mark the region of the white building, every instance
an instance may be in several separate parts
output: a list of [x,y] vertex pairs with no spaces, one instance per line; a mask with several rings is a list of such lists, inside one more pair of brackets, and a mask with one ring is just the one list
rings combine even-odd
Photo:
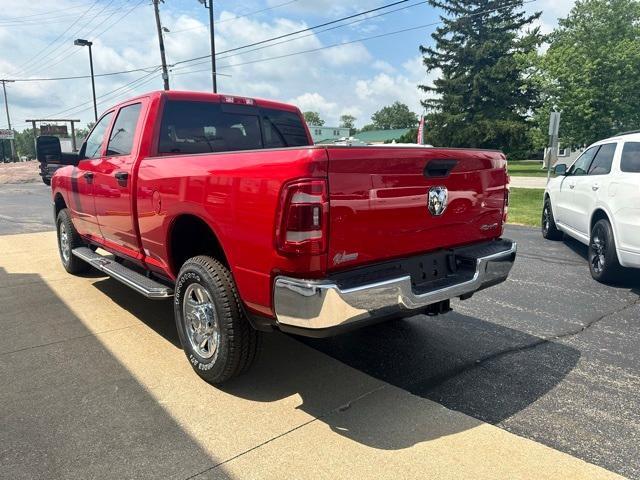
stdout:
[[309,125],[309,129],[311,133],[314,143],[329,143],[350,136],[350,128],[335,127],[317,126]]

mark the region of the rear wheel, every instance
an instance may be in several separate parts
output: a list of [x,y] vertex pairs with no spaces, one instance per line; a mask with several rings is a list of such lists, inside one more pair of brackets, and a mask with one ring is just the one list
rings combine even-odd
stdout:
[[610,282],[616,279],[622,272],[622,268],[619,263],[616,250],[612,228],[608,220],[600,219],[592,228],[588,252],[588,256],[590,271],[594,279],[601,282]]
[[542,234],[545,239],[554,240],[559,240],[563,238],[563,233],[557,229],[554,218],[550,200],[548,196],[544,202],[541,221],[542,229]]
[[258,351],[259,333],[252,328],[242,309],[235,285],[230,272],[222,263],[208,256],[197,256],[186,261],[180,271],[176,284],[174,299],[174,312],[177,328],[184,351],[192,366],[198,375],[211,384],[220,384],[248,370],[255,359]]
[[73,225],[68,209],[64,208],[58,214],[56,222],[59,253],[63,266],[68,273],[75,274],[81,273],[87,270],[89,265],[73,255],[72,250],[85,245],[80,236]]

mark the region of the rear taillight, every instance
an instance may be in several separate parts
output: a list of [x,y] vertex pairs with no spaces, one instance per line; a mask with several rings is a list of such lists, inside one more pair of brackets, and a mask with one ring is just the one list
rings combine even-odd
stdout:
[[318,179],[296,181],[288,184],[283,187],[281,195],[280,213],[276,231],[276,244],[279,251],[285,254],[304,254],[313,255],[325,253],[327,246],[328,218],[328,194],[326,180]]

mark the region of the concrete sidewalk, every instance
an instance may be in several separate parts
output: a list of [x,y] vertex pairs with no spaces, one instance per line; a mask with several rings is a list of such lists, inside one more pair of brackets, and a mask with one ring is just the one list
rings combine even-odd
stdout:
[[4,333],[0,338],[0,478],[33,478],[178,478],[395,478],[481,479],[510,478],[619,478],[611,472],[439,405],[369,376],[281,334],[267,335],[258,365],[250,373],[219,389],[202,382],[193,372],[179,347],[170,302],[155,302],[144,299],[118,283],[94,273],[80,278],[66,274],[59,263],[54,232],[0,237],[0,327]]
[[511,176],[510,179],[511,179],[510,186],[513,188],[542,189],[546,189],[547,181],[546,177],[525,177]]

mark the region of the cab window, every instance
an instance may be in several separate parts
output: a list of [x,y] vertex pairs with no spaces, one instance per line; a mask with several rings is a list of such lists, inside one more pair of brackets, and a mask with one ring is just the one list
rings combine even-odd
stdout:
[[588,173],[590,175],[606,175],[610,173],[617,146],[616,142],[609,144],[602,145],[596,154],[589,168]]
[[263,148],[259,119],[257,112],[245,112],[231,113],[223,110],[220,104],[209,102],[185,101],[175,101],[171,100],[166,103],[162,117],[158,150],[160,154],[191,154],[258,149]]
[[114,112],[110,112],[103,116],[94,127],[86,141],[85,146],[84,158],[98,158],[102,156],[102,149],[105,138],[105,134]]
[[141,107],[141,103],[136,103],[122,108],[119,112],[110,135],[109,142],[107,148],[107,155],[126,155],[130,154],[133,146],[133,142]]
[[590,164],[601,146],[597,146],[588,149],[579,157],[569,170],[568,175],[586,175],[589,169]]

